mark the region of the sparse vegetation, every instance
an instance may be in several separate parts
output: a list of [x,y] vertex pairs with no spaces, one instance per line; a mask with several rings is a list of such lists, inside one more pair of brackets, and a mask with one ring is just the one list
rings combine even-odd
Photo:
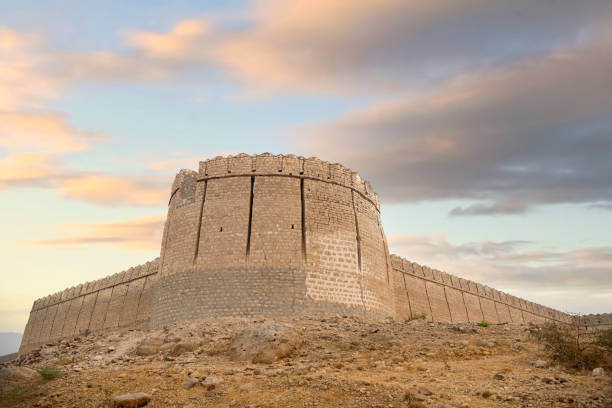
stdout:
[[598,345],[608,349],[608,350],[612,350],[612,329],[601,330],[597,335],[596,342]]
[[421,314],[420,314],[412,316],[408,319],[407,318],[405,322],[408,322],[416,320],[426,320],[427,316],[423,313]]
[[592,369],[598,367],[610,367],[610,356],[612,353],[612,331],[608,330],[599,332],[587,332],[578,325],[560,325],[552,323],[548,323],[532,331],[532,333],[538,342],[544,344],[551,355],[552,359],[564,365],[569,368],[580,369]]
[[29,383],[15,385],[6,389],[0,393],[0,408],[9,407],[13,407],[35,396],[37,390],[39,386],[60,376],[62,372],[60,368],[52,366],[41,368],[36,370],[40,377]]
[[37,388],[38,384],[33,384],[17,385],[11,388],[4,392],[0,393],[0,407],[13,407],[29,398],[34,394],[34,390]]
[[482,327],[488,327],[489,325],[489,323],[488,322],[483,320],[484,321],[482,321],[476,324],[479,326]]
[[42,368],[36,370],[40,376],[43,381],[49,381],[54,379],[61,375],[61,369],[57,367],[51,366],[50,367],[46,367]]

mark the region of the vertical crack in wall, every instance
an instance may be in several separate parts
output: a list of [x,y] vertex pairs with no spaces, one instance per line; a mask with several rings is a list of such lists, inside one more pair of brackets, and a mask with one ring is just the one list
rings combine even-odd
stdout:
[[434,322],[434,318],[433,311],[431,305],[430,298],[428,294],[427,285],[427,281],[424,282],[425,294],[427,299],[430,312],[431,317],[431,321]]
[[42,320],[40,324],[40,328],[38,332],[37,342],[40,342],[40,340],[42,337],[44,326],[45,321],[46,321],[49,310],[48,306],[47,308],[46,306],[44,310],[44,315],[42,316]]
[[408,301],[409,311],[410,318],[413,318],[411,303],[409,293],[407,287],[405,276],[404,272],[403,274],[402,272],[403,284],[404,282],[404,287]]
[[100,290],[97,290],[96,293],[93,306],[91,311],[90,316],[88,320],[87,330],[89,333],[91,326],[91,324],[93,316],[97,303],[98,297]]
[[[135,323],[139,322],[139,318],[141,310],[141,306],[142,296],[146,288],[147,283],[149,279],[149,276],[145,276],[143,284],[141,290],[138,297],[138,301],[136,307],[137,311],[136,309]],[[148,270],[147,273],[148,275]]]
[[[82,310],[84,305],[85,299],[85,295],[82,295],[82,300],[80,308],[79,306],[79,311],[78,311],[74,327],[73,326],[72,332],[73,334],[78,335],[77,330],[78,323],[80,316]],[[80,291],[83,292],[83,290]],[[81,296],[80,294],[79,297]]]
[[106,306],[104,317],[101,327],[101,331],[105,329],[105,325],[110,307],[113,297],[114,290],[116,285],[114,285],[111,287],[111,291],[109,299]]
[[379,217],[378,222],[379,229],[381,233],[381,238],[383,243],[385,255],[386,270],[387,276],[387,284],[390,285],[390,275],[389,271],[390,267],[389,264],[389,260],[390,256],[388,250],[388,246],[381,222]]
[[[510,323],[514,323],[513,321],[512,314],[510,308],[510,307],[507,303],[506,306],[508,310],[508,314],[510,319]],[[507,298],[506,299],[507,301]]]
[[469,323],[470,321],[470,317],[468,311],[467,305],[466,304],[463,290],[459,293],[461,293],[462,299],[464,306],[466,314],[466,319]]
[[498,310],[497,309],[497,304],[496,306],[497,302],[494,300],[493,299],[494,308],[496,313],[497,319],[497,323],[501,323],[501,319],[500,319]]
[[354,196],[355,192],[351,190],[351,195],[355,226],[356,237],[358,262],[359,278],[360,292],[364,315],[366,310],[363,291],[363,275],[361,253],[361,239],[359,226],[357,213],[356,209]]
[[173,195],[169,202],[169,207],[167,215],[164,229],[163,242],[161,250],[160,268],[159,269],[161,275],[165,259],[165,255],[167,251],[168,239],[169,239],[171,223],[172,201]]
[[55,322],[55,318],[56,320],[59,309],[59,303],[58,303],[55,309],[55,313],[52,321],[51,322],[50,328],[49,331],[49,339],[51,340],[53,339],[52,335],[53,333],[53,329]]
[[481,302],[481,297],[479,293],[478,292],[478,288],[476,289],[477,297],[479,304],[482,316],[482,321],[485,321],[485,317]]
[[207,188],[207,181],[209,180],[204,180],[203,195],[199,213],[199,217],[198,222],[196,238],[195,248],[193,260],[193,264],[195,264],[198,256],[201,234],[203,211],[205,203]]
[[252,228],[253,209],[254,193],[254,188],[255,176],[251,176],[250,198],[249,205],[248,231],[247,232],[246,255],[246,264],[248,265],[250,254],[250,248]]
[[304,178],[300,178],[300,190],[301,212],[301,248],[303,257],[304,265],[308,264],[307,263],[306,237],[305,203],[304,192]]
[[449,313],[449,317],[451,321],[452,324],[453,322],[453,320],[451,311],[447,296],[446,289],[446,287],[444,286],[442,286],[446,302]]

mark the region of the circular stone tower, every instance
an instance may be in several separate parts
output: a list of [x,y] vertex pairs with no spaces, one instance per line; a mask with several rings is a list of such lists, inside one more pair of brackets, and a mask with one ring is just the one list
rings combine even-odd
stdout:
[[347,313],[377,316],[392,316],[394,309],[390,278],[390,261],[386,239],[381,226],[378,198],[368,183],[363,181],[358,174],[338,164],[331,164],[315,158],[265,154],[253,156],[242,154],[236,156],[220,157],[200,162],[198,171],[180,170],[173,183],[162,241],[159,277],[154,287],[150,326],[155,327],[182,320],[226,316],[275,316],[322,313]]

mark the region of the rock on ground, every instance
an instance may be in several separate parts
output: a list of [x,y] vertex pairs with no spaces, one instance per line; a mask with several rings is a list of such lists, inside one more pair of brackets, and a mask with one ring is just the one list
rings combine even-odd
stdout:
[[250,326],[243,329],[236,333],[231,342],[229,352],[229,356],[235,360],[249,361],[255,363],[269,363],[289,356],[301,345],[302,341],[299,335],[292,326],[270,321],[259,324]]
[[113,407],[134,408],[141,407],[147,405],[151,399],[151,395],[141,392],[137,392],[135,393],[125,394],[114,397],[113,402]]

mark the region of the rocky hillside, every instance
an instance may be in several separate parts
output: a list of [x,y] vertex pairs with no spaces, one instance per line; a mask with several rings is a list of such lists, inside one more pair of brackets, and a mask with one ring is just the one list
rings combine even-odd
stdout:
[[115,406],[184,407],[511,407],[612,407],[612,378],[607,370],[571,371],[553,363],[545,347],[534,340],[533,327],[432,324],[419,319],[405,323],[372,321],[352,317],[331,317],[325,319],[295,318],[270,321],[237,319],[191,322],[153,331],[134,331],[89,335],[44,346],[1,367],[0,376],[1,407],[110,407]]

